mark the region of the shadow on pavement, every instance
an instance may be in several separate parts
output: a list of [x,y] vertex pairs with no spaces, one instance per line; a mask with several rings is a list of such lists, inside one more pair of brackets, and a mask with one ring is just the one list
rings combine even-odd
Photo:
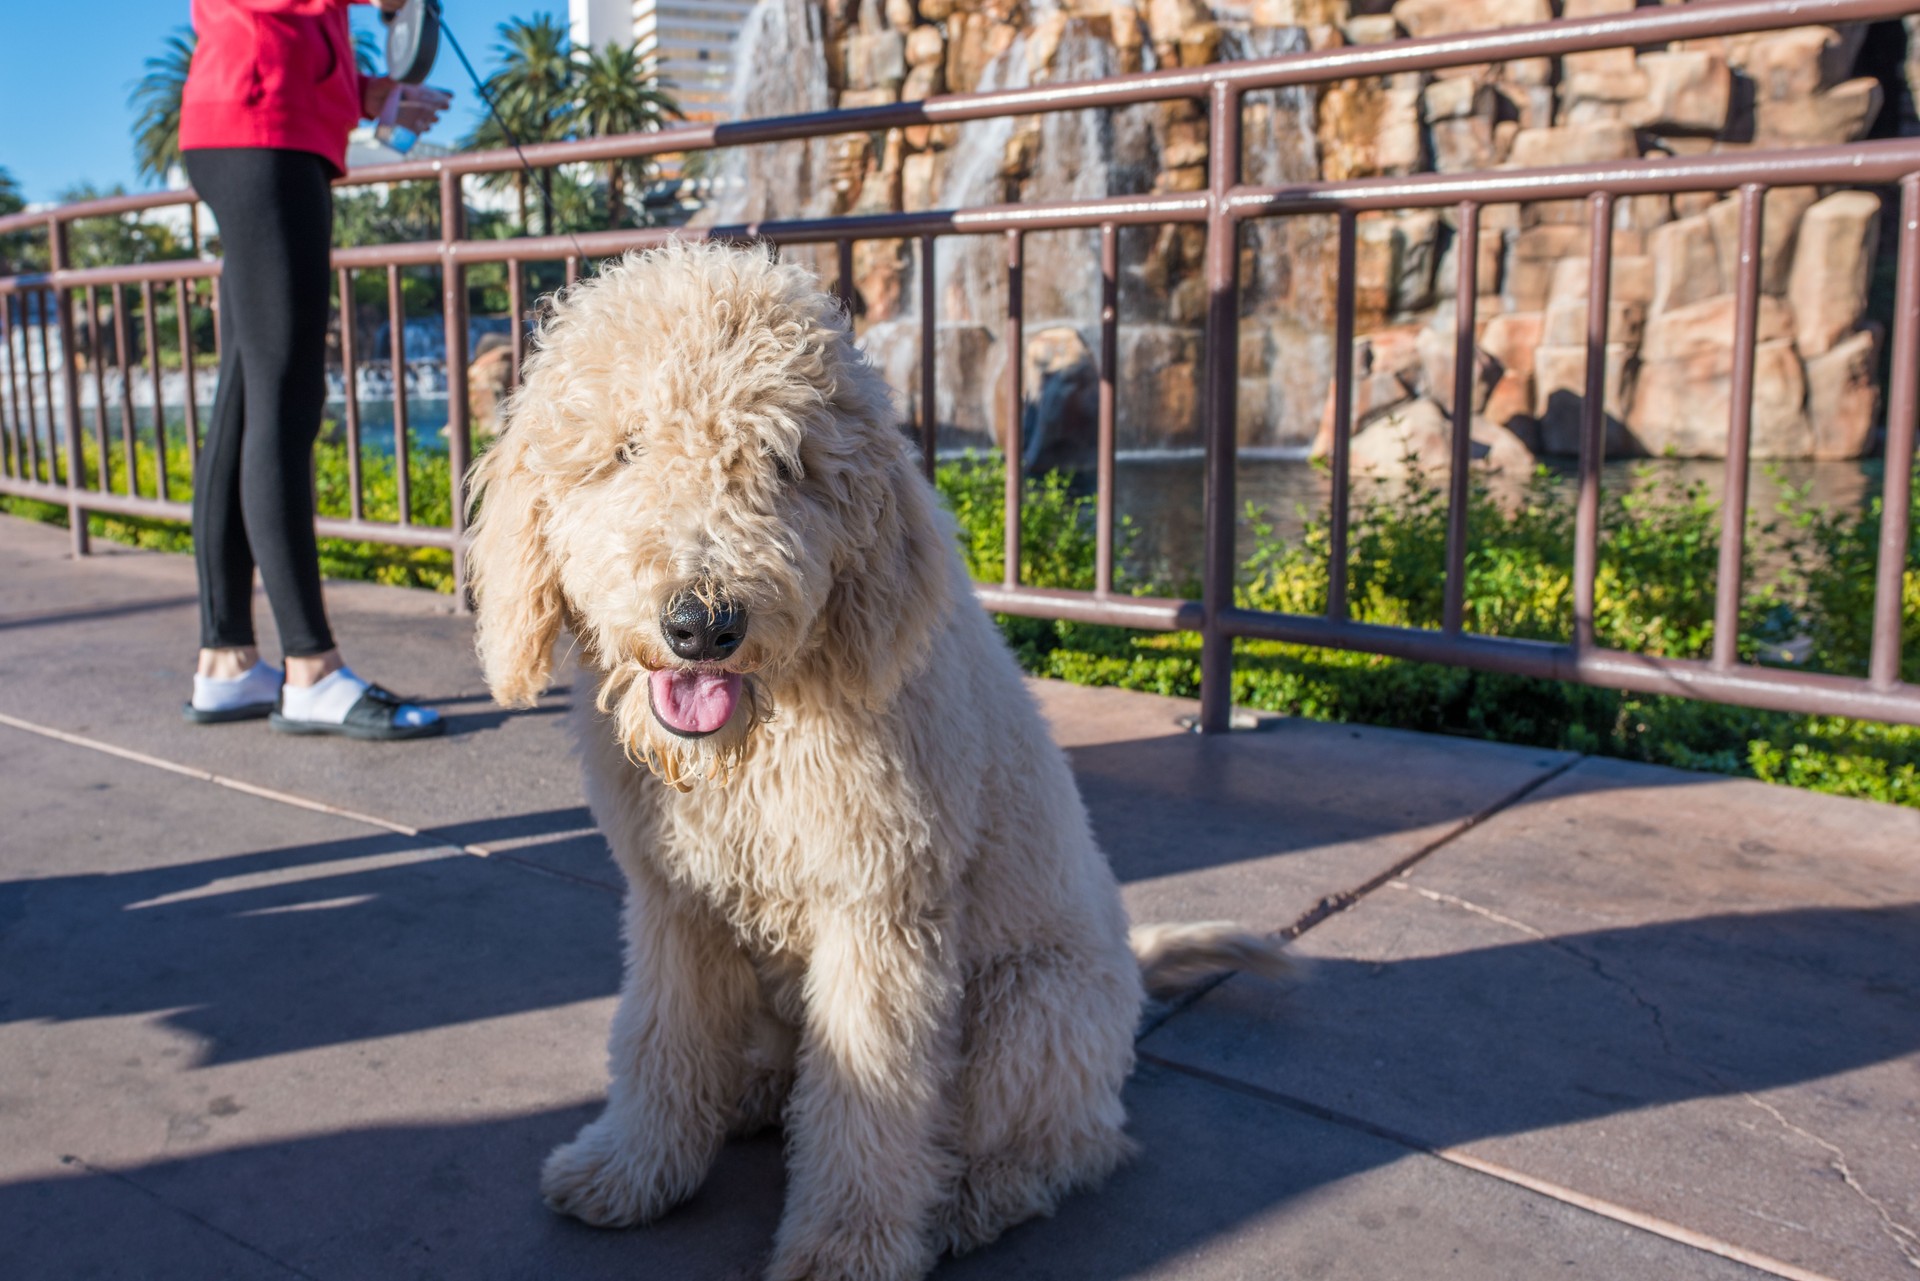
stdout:
[[[534,894],[488,862],[385,836],[306,845],[165,868],[0,884],[0,1021],[89,1019],[151,1013],[204,1039],[206,1062],[229,1062],[606,997],[617,985],[616,900],[600,892],[556,883]],[[1719,915],[1381,963],[1322,961],[1318,981],[1363,994],[1344,1017],[1383,1020],[1404,1009],[1436,1008],[1407,1048],[1440,1101],[1423,1112],[1426,1136],[1448,1143],[1565,1124],[1715,1094],[1805,1082],[1920,1051],[1920,904],[1890,908]],[[540,1156],[591,1111],[576,1109],[464,1124],[352,1131],[0,1187],[0,1222],[33,1225],[30,1254],[67,1276],[86,1235],[104,1204],[134,1187],[320,1274],[601,1275],[644,1266],[647,1275],[751,1277],[768,1243],[779,1200],[778,1146],[767,1139],[731,1146],[718,1175],[694,1206],[644,1234],[599,1234],[547,1215],[532,1190]],[[1165,1072],[1146,1068],[1130,1089],[1143,1156],[1107,1188],[953,1266],[952,1276],[1113,1277],[1175,1255],[1359,1172],[1394,1164],[1404,1149]],[[1714,1071],[1691,1070],[1648,1051],[1655,1005],[1660,1034],[1696,1047]],[[1594,965],[1644,976],[1620,999],[1594,1000]],[[1516,1059],[1551,1085],[1519,1095],[1496,1088]],[[188,1257],[150,1260],[149,1275],[199,1275]],[[557,830],[580,813],[558,810],[524,819],[525,830]],[[1326,1057],[1330,1044],[1282,1037],[1285,1054]],[[1572,1056],[1562,1035],[1573,1006],[1583,1039]]]

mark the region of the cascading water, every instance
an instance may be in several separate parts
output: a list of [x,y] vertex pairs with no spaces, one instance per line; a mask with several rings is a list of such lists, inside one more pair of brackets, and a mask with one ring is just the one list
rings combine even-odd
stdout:
[[[1242,316],[1243,372],[1249,343],[1260,343],[1263,376],[1241,379],[1239,420],[1266,425],[1255,434],[1303,450],[1316,431],[1327,390],[1327,371],[1332,368],[1337,229],[1332,217],[1252,219],[1243,233],[1251,250],[1251,271],[1243,281]],[[1242,180],[1252,185],[1271,185],[1310,182],[1319,177],[1319,159],[1314,127],[1316,104],[1313,88],[1298,85],[1248,93],[1243,100]],[[1293,26],[1225,30],[1220,51],[1222,61],[1259,59],[1308,50],[1306,29]]]
[[[831,107],[821,9],[809,0],[759,0],[750,13],[735,46],[735,72],[729,93],[729,118],[740,120],[826,111]],[[814,216],[826,212],[833,193],[828,178],[829,153],[826,139],[738,148],[719,153],[712,179],[712,197],[692,225],[707,226]]]
[[[1001,236],[945,237],[939,244],[935,268],[937,331],[936,417],[943,447],[987,445],[1000,436],[1007,352],[1002,338],[1007,306],[1006,244]],[[1049,114],[1037,118],[1037,159],[1018,196],[1023,204],[1143,192],[1152,179],[1151,107]],[[1088,352],[1098,351],[1100,292],[1098,231],[1038,232],[1029,238],[1023,269],[1023,314],[1027,337],[1072,328]],[[952,209],[1007,203],[1005,160],[1008,145],[1026,121],[1004,118],[968,124],[945,156],[935,206]],[[873,325],[862,335],[862,345],[897,388],[918,386],[919,318],[916,272],[911,273],[899,317]],[[1118,73],[1114,48],[1079,22],[1065,30],[1050,63],[1050,82],[1075,82]],[[1059,413],[1034,411],[1050,394],[1045,384],[1025,387],[1029,399],[1023,453],[1029,465],[1041,459],[1064,424]],[[978,91],[1024,88],[1030,81],[1027,38],[1021,37],[983,69]]]
[[[937,162],[931,203],[945,209],[1094,198],[1148,191],[1160,166],[1154,106],[975,121],[962,127]],[[1249,356],[1257,343],[1266,373],[1242,383],[1243,419],[1263,419],[1305,442],[1317,421],[1330,354],[1332,241],[1321,220],[1259,220],[1247,230],[1254,263],[1245,293]],[[1098,231],[1089,229],[1029,235],[1023,277],[1025,331],[1031,352],[1024,426],[1025,461],[1071,465],[1090,457],[1092,388],[1097,384],[1100,290]],[[942,447],[991,445],[1003,432],[1003,381],[1009,354],[1003,341],[1007,296],[1006,243],[1000,235],[942,237],[935,272],[937,424]],[[1157,230],[1123,230],[1118,427],[1121,446],[1198,440],[1199,317],[1170,299],[1179,279],[1148,274]],[[822,110],[831,107],[822,10],[809,0],[759,0],[742,31],[730,104],[735,120]],[[737,149],[717,161],[713,197],[696,224],[719,225],[828,215],[837,211],[826,141]],[[1284,183],[1317,177],[1313,90],[1294,88],[1249,94],[1246,107],[1244,175],[1249,182]],[[1122,69],[1113,43],[1083,20],[1068,21],[1044,67],[1028,66],[1036,24],[1059,23],[1049,0],[1037,0],[1027,18],[1028,30],[983,68],[975,89],[988,91],[1022,88],[1035,78],[1067,84],[1114,75]],[[920,382],[919,281],[914,245],[902,261],[897,302],[890,294],[861,332],[860,343],[910,407]],[[1300,28],[1228,29],[1219,55],[1224,59],[1263,58],[1307,47]],[[1010,194],[1006,168],[1009,143],[1031,130],[1032,168]],[[828,251],[794,254],[829,270]]]

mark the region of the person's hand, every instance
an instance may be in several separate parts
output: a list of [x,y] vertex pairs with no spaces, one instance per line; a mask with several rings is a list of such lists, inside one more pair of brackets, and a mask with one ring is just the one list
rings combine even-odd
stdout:
[[401,83],[396,87],[400,98],[395,118],[399,125],[417,134],[424,134],[429,130],[452,101],[451,93],[430,86]]
[[397,88],[396,83],[390,76],[367,76],[361,81],[361,110],[363,118],[376,119],[381,115],[389,96]]
[[388,108],[390,97],[397,93],[400,101],[395,105],[393,122],[417,134],[425,133],[451,103],[453,97],[446,91],[431,87],[399,83],[387,76],[367,77],[362,84],[362,112],[366,118],[381,119]]

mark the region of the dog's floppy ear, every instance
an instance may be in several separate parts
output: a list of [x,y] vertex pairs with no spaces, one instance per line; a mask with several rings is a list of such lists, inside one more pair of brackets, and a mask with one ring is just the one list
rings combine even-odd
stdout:
[[[894,438],[872,449],[888,462],[865,473],[851,499],[865,508],[873,536],[838,571],[826,612],[822,655],[843,688],[856,692],[869,707],[879,709],[890,703],[907,679],[922,666],[933,639],[954,606],[953,538],[950,525],[892,425],[881,430]],[[859,519],[847,527],[858,528],[867,522]]]
[[552,649],[563,620],[563,599],[541,527],[546,513],[538,478],[529,465],[529,431],[535,427],[530,406],[519,405],[508,426],[475,465],[468,484],[474,513],[468,536],[468,563],[477,609],[476,646],[490,690],[497,702],[509,706],[531,706],[548,685],[552,663]]

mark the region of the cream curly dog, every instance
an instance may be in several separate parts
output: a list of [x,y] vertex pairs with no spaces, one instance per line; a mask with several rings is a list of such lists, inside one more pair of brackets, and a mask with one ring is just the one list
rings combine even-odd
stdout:
[[570,630],[598,699],[577,714],[589,803],[626,876],[627,973],[611,1036],[607,1109],[546,1161],[541,1188],[553,1208],[601,1226],[645,1223],[695,1192],[726,1135],[784,1123],[792,1180],[769,1277],[890,1281],[924,1275],[940,1251],[972,1249],[1108,1174],[1129,1151],[1121,1094],[1147,981],[1277,961],[1270,944],[1218,925],[1129,931],[1114,879],[1094,841],[1072,777],[986,614],[974,604],[952,531],[898,429],[886,388],[851,343],[842,311],[807,272],[745,249],[676,245],[623,260],[561,298],[542,328],[504,434],[478,465],[472,551],[485,675],[500,702],[527,705],[547,686],[557,633]]

